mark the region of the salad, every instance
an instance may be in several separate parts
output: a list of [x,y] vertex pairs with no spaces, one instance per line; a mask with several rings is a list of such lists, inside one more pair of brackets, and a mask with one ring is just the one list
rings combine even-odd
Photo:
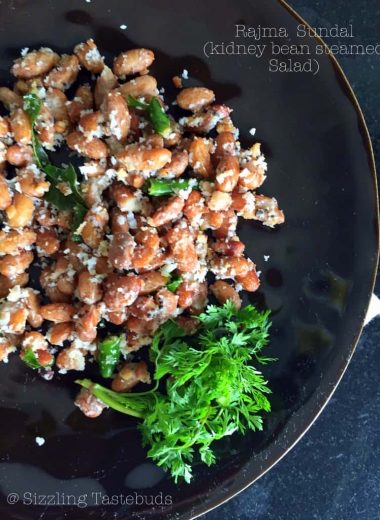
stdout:
[[215,92],[204,86],[183,86],[184,73],[171,79],[177,94],[168,98],[149,72],[156,59],[152,50],[141,48],[121,52],[108,67],[93,39],[77,45],[71,54],[59,55],[50,48],[24,49],[10,70],[15,80],[12,88],[0,86],[0,103],[5,107],[0,118],[0,209],[3,215],[0,232],[0,360],[6,363],[13,354],[47,380],[71,371],[85,372],[89,364],[97,366],[97,382],[82,376],[76,381],[81,388],[74,402],[87,417],[96,418],[108,407],[137,418],[150,457],[175,477],[191,481],[191,465],[196,458],[209,465],[216,461],[211,443],[237,431],[262,429],[262,413],[270,411],[267,382],[255,364],[271,361],[260,353],[268,340],[269,312],[242,305],[241,292],[255,292],[261,285],[254,261],[245,255],[245,245],[237,235],[238,218],[255,220],[271,228],[285,221],[275,198],[257,192],[266,180],[267,164],[258,141],[244,150],[231,116],[232,108],[216,102]]

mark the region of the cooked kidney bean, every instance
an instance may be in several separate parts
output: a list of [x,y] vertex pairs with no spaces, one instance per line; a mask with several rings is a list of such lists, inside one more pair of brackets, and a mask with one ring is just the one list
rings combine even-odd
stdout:
[[113,67],[113,73],[119,77],[131,75],[144,71],[150,67],[153,62],[155,58],[154,53],[148,49],[141,48],[139,49],[133,49],[122,53],[114,60]]
[[73,316],[75,312],[73,305],[65,303],[52,303],[54,304],[49,304],[41,306],[40,311],[41,316],[45,319],[57,323],[66,322],[71,321]]
[[237,309],[240,309],[242,302],[240,297],[237,291],[230,285],[226,282],[218,279],[215,283],[210,286],[210,289],[219,303],[223,305],[226,301],[231,300],[235,305]]
[[197,112],[206,106],[211,104],[215,99],[215,95],[213,91],[209,89],[202,87],[190,87],[182,90],[177,96],[177,103],[182,109],[189,110],[193,112]]
[[[97,358],[97,345],[103,336],[100,332],[108,322],[126,332],[121,347],[124,356],[152,342],[153,335],[166,320],[173,319],[191,335],[199,323],[194,317],[203,311],[211,291],[220,305],[231,299],[239,309],[242,303],[238,290],[256,291],[260,284],[254,263],[244,256],[245,245],[237,236],[238,217],[256,220],[271,227],[284,222],[284,216],[275,199],[255,192],[266,179],[268,167],[259,142],[243,149],[229,106],[215,102],[215,91],[205,87],[181,87],[175,103],[189,113],[177,121],[172,115],[162,89],[158,90],[157,79],[147,73],[155,58],[153,51],[143,48],[125,50],[115,58],[111,68],[92,39],[77,44],[72,53],[58,55],[52,49],[24,50],[12,67],[15,83],[12,88],[0,87],[0,102],[9,113],[0,117],[0,209],[4,215],[0,236],[0,307],[7,310],[2,319],[4,337],[0,338],[0,360],[4,361],[18,348],[21,358],[30,346],[42,367],[54,362],[52,344],[57,348],[55,365],[62,371],[85,369],[86,362]],[[150,381],[146,363],[128,360],[115,368],[112,388],[119,392],[130,391],[137,383]],[[59,166],[54,150],[77,152],[81,157],[76,180],[71,169],[54,170],[49,163]],[[105,407],[88,391],[83,389],[75,403],[89,417],[97,417]],[[89,83],[82,83],[79,69],[85,68]],[[210,271],[217,278],[209,287],[207,275]],[[39,284],[35,284],[35,272],[40,269]],[[32,118],[30,110],[31,99],[36,109]],[[58,178],[69,175],[69,181]],[[45,158],[42,148],[49,152]]]

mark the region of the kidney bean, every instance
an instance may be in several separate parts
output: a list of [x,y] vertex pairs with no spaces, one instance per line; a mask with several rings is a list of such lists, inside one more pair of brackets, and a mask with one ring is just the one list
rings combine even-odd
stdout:
[[153,62],[155,58],[153,51],[148,49],[140,48],[138,49],[132,49],[122,53],[117,57],[115,59],[113,65],[113,71],[116,76],[121,77],[138,73],[144,71],[150,67]]
[[182,90],[177,96],[177,103],[182,109],[189,110],[193,112],[197,112],[203,108],[211,104],[215,99],[215,95],[213,91],[204,87],[190,87]]
[[211,293],[213,293],[218,302],[222,305],[227,301],[230,300],[234,303],[237,309],[240,309],[242,302],[240,297],[236,290],[230,285],[226,281],[219,280],[210,286]]

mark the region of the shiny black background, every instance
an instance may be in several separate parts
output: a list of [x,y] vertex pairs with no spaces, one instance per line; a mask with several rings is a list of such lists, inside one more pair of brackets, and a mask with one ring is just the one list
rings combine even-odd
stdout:
[[[343,81],[327,58],[320,58],[321,69],[318,75],[269,73],[266,61],[248,57],[215,56],[207,61],[202,55],[202,46],[208,40],[232,40],[234,23],[288,26],[293,39],[295,22],[276,0],[185,2],[160,1],[126,2],[115,1],[69,2],[16,0],[0,3],[0,37],[2,81],[6,80],[10,61],[19,54],[20,47],[48,44],[60,51],[70,50],[75,43],[93,35],[107,58],[133,45],[144,45],[157,51],[157,63],[151,70],[167,88],[171,76],[188,68],[191,78],[215,88],[219,101],[229,102],[235,109],[234,118],[241,130],[243,142],[250,143],[249,128],[256,127],[269,161],[269,177],[262,191],[278,198],[287,215],[287,222],[282,229],[272,231],[245,222],[240,232],[262,273],[262,290],[252,300],[273,309],[272,343],[268,353],[278,356],[280,361],[266,371],[273,389],[273,409],[263,433],[229,439],[219,447],[221,462],[211,469],[197,468],[195,482],[190,486],[176,486],[145,462],[144,453],[133,421],[108,411],[97,421],[88,421],[71,405],[75,390],[68,377],[51,383],[36,379],[15,359],[8,366],[0,366],[1,423],[0,440],[0,484],[3,494],[18,492],[89,494],[98,490],[108,494],[119,493],[163,494],[172,496],[174,506],[163,511],[138,506],[71,509],[62,507],[7,506],[3,497],[0,501],[0,518],[36,518],[40,515],[47,519],[129,518],[134,512],[141,517],[172,517],[179,511],[186,517],[203,511],[242,487],[276,461],[293,443],[323,406],[351,354],[369,296],[376,253],[375,212],[376,204],[364,133]],[[36,434],[47,439],[42,448],[35,444]],[[126,31],[118,29],[121,24],[129,25]],[[271,255],[266,263],[263,255]]]

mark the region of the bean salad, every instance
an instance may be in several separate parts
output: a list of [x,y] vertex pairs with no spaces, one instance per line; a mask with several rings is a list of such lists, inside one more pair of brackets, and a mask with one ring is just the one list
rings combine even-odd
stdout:
[[[238,310],[242,306],[241,291],[255,292],[261,285],[254,261],[244,255],[245,245],[237,235],[238,218],[253,219],[271,227],[284,223],[284,215],[274,198],[257,192],[266,180],[267,166],[260,143],[253,141],[249,148],[243,149],[239,141],[239,132],[231,119],[232,108],[216,102],[216,94],[206,86],[184,87],[184,77],[175,76],[172,80],[178,94],[174,103],[166,104],[163,91],[148,70],[156,58],[152,50],[141,48],[122,51],[108,67],[93,39],[76,45],[72,54],[59,55],[50,48],[23,49],[11,68],[14,87],[0,87],[0,102],[4,108],[0,121],[0,208],[2,215],[0,234],[0,361],[7,362],[10,355],[17,355],[31,368],[39,371],[42,377],[51,380],[56,372],[84,371],[88,362],[99,364],[101,374],[111,379],[110,387],[117,392],[128,392],[137,384],[151,382],[147,364],[136,352],[151,344],[154,333],[168,320],[174,320],[189,333],[197,327],[196,316],[203,312],[210,296],[222,305],[231,299]],[[82,389],[75,402],[88,417],[97,417],[105,406],[86,389]],[[170,114],[174,105],[183,115],[176,120]],[[67,162],[56,158],[60,151],[66,151]],[[81,70],[87,74],[88,81],[79,80]],[[114,336],[104,336],[110,326]],[[77,166],[70,164],[73,156],[79,162]]]

